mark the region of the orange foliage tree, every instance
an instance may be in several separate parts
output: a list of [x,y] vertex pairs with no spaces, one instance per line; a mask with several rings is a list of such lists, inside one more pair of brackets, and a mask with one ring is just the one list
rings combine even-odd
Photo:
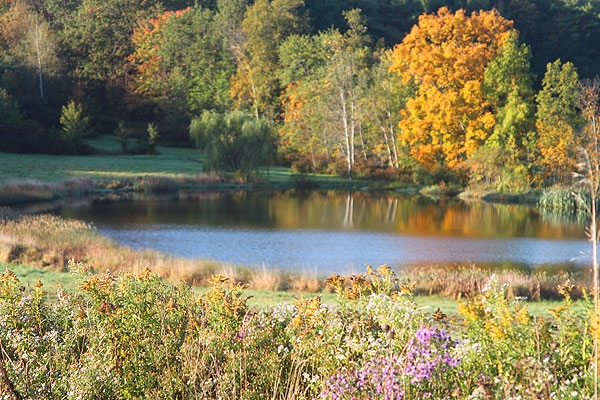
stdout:
[[469,17],[463,9],[453,13],[443,6],[436,14],[421,14],[418,23],[394,50],[391,69],[401,75],[405,83],[416,85],[415,96],[408,100],[402,113],[400,140],[409,147],[411,155],[426,168],[433,170],[443,167],[459,171],[463,162],[481,146],[493,130],[495,118],[483,93],[484,72],[488,62],[496,56],[513,26],[512,22],[501,17],[497,11],[487,11],[473,12]]
[[140,21],[132,36],[132,40],[135,50],[127,59],[132,73],[130,88],[133,94],[147,101],[152,101],[183,113],[194,115],[205,109],[223,110],[229,108],[229,79],[233,69],[233,65],[223,50],[223,44],[218,34],[213,11],[197,6],[177,11],[167,11],[154,18]]

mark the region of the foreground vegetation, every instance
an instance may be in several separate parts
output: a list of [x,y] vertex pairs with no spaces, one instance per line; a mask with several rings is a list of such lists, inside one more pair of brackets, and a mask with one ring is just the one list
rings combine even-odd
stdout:
[[507,288],[492,276],[478,294],[458,302],[459,319],[447,319],[442,312],[424,313],[415,303],[408,286],[397,280],[393,272],[384,266],[347,279],[335,275],[327,279],[336,296],[336,304],[324,305],[319,298],[297,298],[294,304],[283,303],[271,309],[255,310],[248,308],[243,287],[217,275],[211,278],[211,289],[198,298],[187,284],[174,285],[146,269],[138,274],[89,274],[81,263],[69,267],[79,286],[71,291],[59,290],[55,301],[49,302],[42,281],[26,290],[15,274],[8,270],[0,276],[0,391],[3,399],[43,398],[114,399],[150,398],[223,399],[509,399],[590,398],[593,385],[591,331],[589,308],[574,310],[570,295],[573,286],[567,281],[559,287],[564,301],[544,317],[533,317],[521,300],[507,300]]

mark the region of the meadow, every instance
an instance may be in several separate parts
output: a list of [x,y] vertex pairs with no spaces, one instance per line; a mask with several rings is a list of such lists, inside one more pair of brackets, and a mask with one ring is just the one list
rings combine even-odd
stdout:
[[587,298],[574,307],[570,294],[575,287],[566,281],[559,287],[564,299],[543,317],[529,313],[528,304],[517,298],[510,300],[506,288],[492,275],[478,294],[457,301],[457,315],[447,316],[442,310],[426,311],[416,303],[410,285],[405,285],[388,267],[367,268],[366,273],[349,277],[332,276],[326,280],[333,293],[333,303],[325,303],[320,296],[301,296],[268,308],[250,308],[245,287],[221,275],[212,275],[209,289],[198,295],[187,284],[174,284],[147,269],[137,274],[90,273],[84,264],[71,263],[69,271],[77,286],[71,290],[59,288],[51,301],[42,280],[26,287],[12,270],[0,274],[0,391],[2,399],[139,399],[510,399],[593,398],[592,339],[589,312],[592,306]]
[[450,270],[435,267],[395,272],[386,266],[366,267],[366,273],[345,277],[334,275],[324,280],[211,262],[176,259],[153,251],[133,251],[101,236],[86,223],[45,215],[3,221],[0,225],[0,258],[6,271],[0,275],[0,343],[1,349],[0,391],[2,399],[140,399],[506,399],[593,398],[593,308],[585,276],[533,274],[510,269],[495,272],[469,264]]
[[39,155],[0,153],[0,206],[26,202],[51,200],[62,197],[93,193],[170,191],[186,188],[202,189],[207,188],[246,188],[267,187],[280,188],[293,187],[316,188],[320,187],[357,189],[369,186],[386,187],[390,186],[390,182],[349,181],[343,178],[321,174],[302,175],[293,173],[289,168],[275,166],[264,169],[251,176],[239,176],[234,173],[218,174],[204,172],[204,158],[196,149],[158,146],[156,155],[129,155],[121,154],[120,145],[116,136],[102,135],[88,141],[99,153],[93,156]]

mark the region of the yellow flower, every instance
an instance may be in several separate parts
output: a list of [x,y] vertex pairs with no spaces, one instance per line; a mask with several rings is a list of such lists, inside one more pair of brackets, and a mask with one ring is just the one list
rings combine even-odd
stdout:
[[561,318],[561,313],[566,309],[565,305],[561,305],[556,308],[552,309],[548,309],[548,312],[556,318],[559,319]]
[[221,285],[229,281],[229,278],[219,274],[215,275],[212,275],[208,282],[212,285]]
[[343,286],[344,282],[344,278],[340,277],[341,276],[336,273],[335,273],[329,277],[325,280],[325,283],[331,286],[337,291]]
[[571,299],[570,298],[570,293],[574,288],[574,286],[568,278],[565,282],[558,286],[558,292],[567,300]]
[[391,277],[395,275],[395,272],[389,268],[387,264],[383,264],[378,267],[377,270],[380,275],[386,277]]
[[518,324],[523,325],[527,325],[531,321],[531,317],[528,312],[526,303],[523,305],[518,307],[515,312],[515,319]]
[[400,284],[399,288],[401,293],[407,295],[412,295],[415,287],[415,283],[413,282],[405,284]]

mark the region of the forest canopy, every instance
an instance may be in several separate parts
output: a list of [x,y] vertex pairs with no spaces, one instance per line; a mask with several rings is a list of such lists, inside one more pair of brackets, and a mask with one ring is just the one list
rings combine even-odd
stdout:
[[599,111],[581,104],[597,104],[598,91],[581,89],[600,74],[600,3],[588,0],[213,0],[0,0],[0,151],[36,153],[90,153],[82,138],[99,134],[114,134],[153,143],[126,150],[133,153],[150,151],[158,137],[166,145],[192,146],[196,143],[216,158],[207,164],[216,169],[237,169],[226,150],[216,152],[214,145],[226,135],[234,141],[222,149],[243,147],[247,136],[219,130],[198,131],[210,117],[215,121],[243,120],[247,126],[269,126],[267,135],[256,135],[252,146],[266,153],[245,165],[281,163],[299,172],[319,172],[400,180],[413,183],[461,183],[512,191],[569,182],[583,133]]

